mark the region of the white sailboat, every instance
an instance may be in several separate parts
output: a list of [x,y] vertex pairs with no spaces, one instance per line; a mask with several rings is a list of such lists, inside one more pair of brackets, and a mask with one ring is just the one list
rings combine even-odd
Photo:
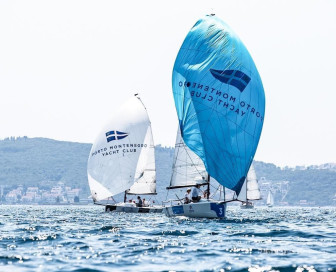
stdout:
[[176,140],[174,158],[172,173],[170,184],[167,188],[168,190],[195,186],[198,184],[201,186],[205,186],[208,193],[206,198],[203,198],[198,202],[185,203],[184,199],[169,200],[165,202],[168,206],[163,208],[164,213],[169,217],[176,216],[201,217],[212,218],[221,218],[225,217],[226,204],[221,201],[216,201],[210,198],[210,177],[205,168],[203,161],[193,152],[186,146],[181,136],[180,129],[178,129]]
[[249,209],[254,208],[254,204],[253,204],[252,200],[259,200],[261,199],[261,195],[259,187],[257,178],[254,167],[252,163],[243,186],[240,193],[237,198],[237,200],[241,201],[242,203],[240,207],[243,209]]
[[[93,200],[95,204],[104,205],[106,211],[141,213],[154,212],[162,212],[162,208],[153,206],[139,207],[132,201],[127,201],[127,195],[156,195],[156,176],[155,165],[154,146],[151,125],[146,109],[139,97],[135,95],[124,104],[116,113],[110,121],[106,124],[98,135],[91,149],[88,161],[88,180]],[[110,199],[114,196],[124,192],[124,203],[102,204],[103,200]]]
[[269,191],[266,204],[267,204],[268,207],[272,207],[274,204],[274,200],[273,195],[271,191]]

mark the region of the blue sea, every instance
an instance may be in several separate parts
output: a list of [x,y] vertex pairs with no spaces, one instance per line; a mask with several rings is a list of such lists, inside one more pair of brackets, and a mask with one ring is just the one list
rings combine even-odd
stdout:
[[228,206],[227,219],[223,220],[168,218],[163,214],[129,214],[105,213],[102,206],[0,206],[0,271],[74,271],[78,272],[91,271],[246,271],[254,272],[261,271],[336,271],[336,207],[315,208],[281,207],[268,208],[260,207],[250,210],[242,210],[233,206]]

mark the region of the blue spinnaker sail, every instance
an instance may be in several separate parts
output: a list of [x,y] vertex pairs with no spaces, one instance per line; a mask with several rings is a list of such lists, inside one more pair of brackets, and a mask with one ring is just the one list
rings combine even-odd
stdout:
[[239,193],[255,154],[262,129],[265,109],[265,98],[263,86],[258,72],[252,58],[243,44],[231,28],[220,19],[214,16],[206,16],[198,21],[190,31],[184,41],[175,62],[172,81],[174,98],[182,136],[186,145],[202,159],[209,174],[224,186]]

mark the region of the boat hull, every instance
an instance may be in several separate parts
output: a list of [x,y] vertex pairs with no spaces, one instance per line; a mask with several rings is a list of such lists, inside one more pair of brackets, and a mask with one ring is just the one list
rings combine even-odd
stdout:
[[162,213],[162,209],[163,210],[161,207],[132,207],[120,205],[115,204],[117,205],[106,205],[105,208],[105,212],[116,212],[135,213]]
[[243,209],[253,209],[254,207],[254,205],[252,204],[244,204],[240,205],[240,208]]
[[226,205],[227,204],[219,202],[207,201],[206,202],[202,202],[192,203],[180,205],[174,205],[162,208],[166,216],[170,217],[181,216],[185,216],[195,218],[224,218],[226,213]]

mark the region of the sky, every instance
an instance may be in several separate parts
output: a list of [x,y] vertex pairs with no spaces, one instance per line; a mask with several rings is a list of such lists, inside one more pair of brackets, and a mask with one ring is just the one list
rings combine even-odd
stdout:
[[255,159],[281,166],[307,165],[336,162],[336,87],[336,1],[319,0],[289,1],[285,0],[185,1],[87,1],[83,0],[33,1],[1,0],[0,8],[0,139],[12,136],[45,137],[65,141],[92,143],[100,130],[119,106],[135,93],[139,93],[148,111],[151,120],[155,144],[174,146],[177,128],[177,117],[174,105],[171,85],[172,69],[179,49],[187,33],[197,20],[207,14],[214,13],[232,27],[246,46],[255,62],[263,82],[266,98],[266,108],[264,125]]

